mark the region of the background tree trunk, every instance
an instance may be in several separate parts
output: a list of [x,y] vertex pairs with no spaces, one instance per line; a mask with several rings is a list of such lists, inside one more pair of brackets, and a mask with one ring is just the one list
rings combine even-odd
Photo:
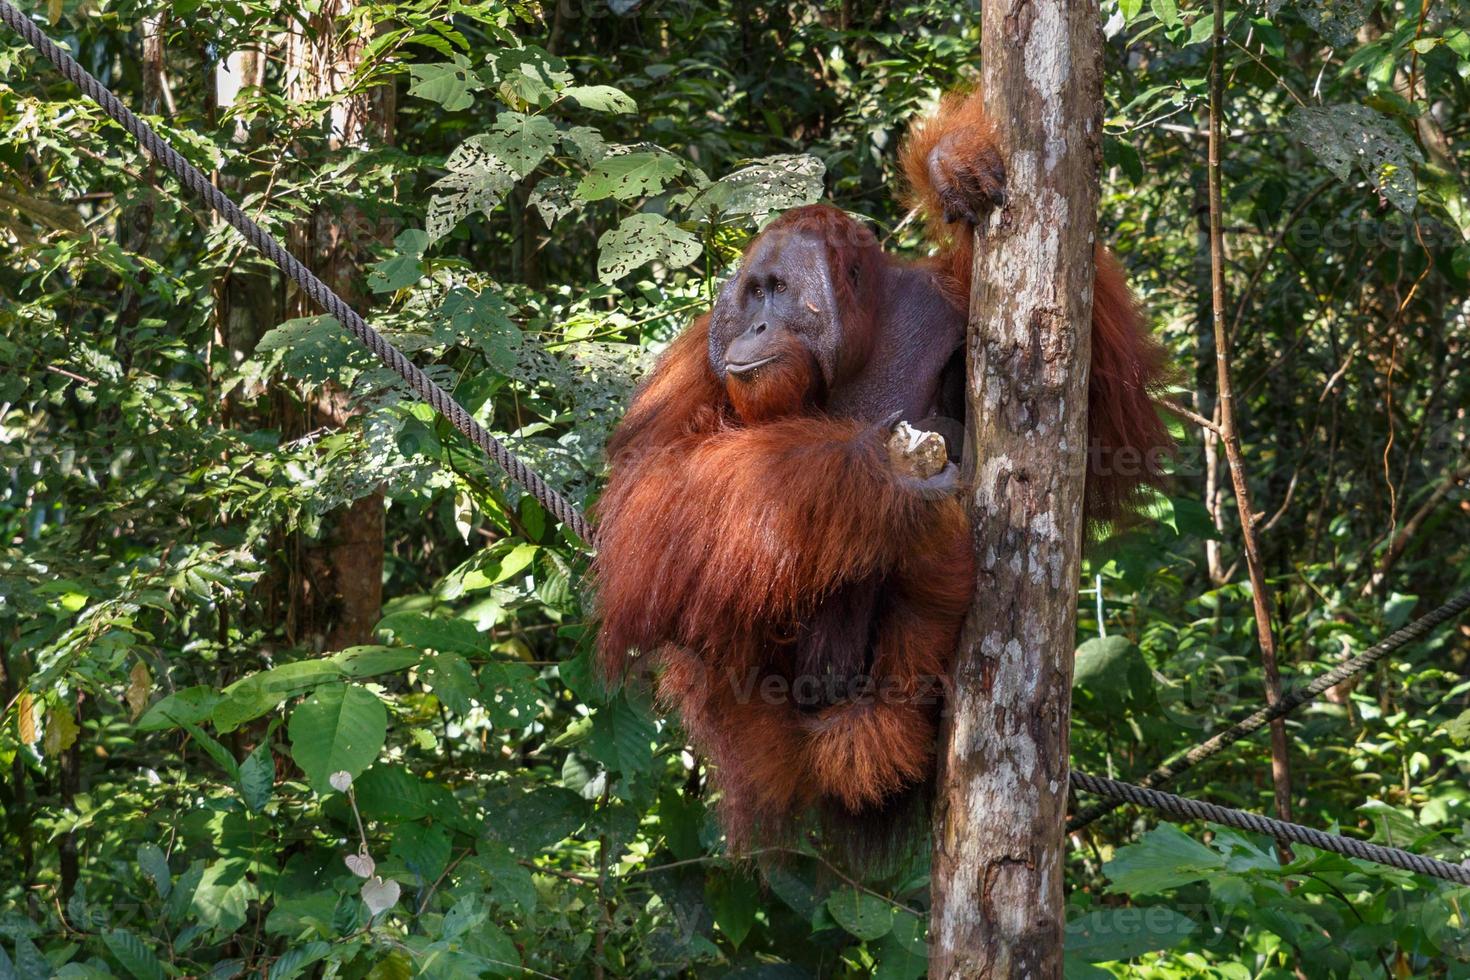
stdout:
[[978,231],[969,330],[967,471],[975,481],[969,504],[977,563],[977,594],[957,652],[950,709],[942,739],[935,819],[930,977],[1061,977],[1063,929],[1062,850],[1068,779],[1068,734],[1085,474],[1087,390],[1101,122],[1101,30],[1096,2],[1033,1],[986,3],[983,14],[982,82],[1008,164],[1009,204]]
[[[373,628],[380,617],[384,558],[384,500],[377,491],[334,513],[325,531],[325,540],[303,561],[309,593],[296,595],[307,608],[294,619],[309,633],[330,622],[321,644],[326,650],[371,642]],[[346,29],[354,0],[327,0],[303,29],[294,30],[287,40],[286,81],[290,97],[301,102],[331,97],[351,86],[369,39]],[[373,227],[362,211],[348,205],[340,210],[319,209],[309,223],[292,228],[288,244],[322,280],[356,309],[364,309],[361,275],[371,244],[392,239],[384,227]],[[362,91],[337,101],[330,112],[330,146],[341,149],[393,142],[396,113],[396,89],[390,84]],[[329,383],[307,409],[332,427],[344,426],[353,413],[347,391]],[[288,314],[308,317],[318,312],[311,300],[297,290],[288,293]]]

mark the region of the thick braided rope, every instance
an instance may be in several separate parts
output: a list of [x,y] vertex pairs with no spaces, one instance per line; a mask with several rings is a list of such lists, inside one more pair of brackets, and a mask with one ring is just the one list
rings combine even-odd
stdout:
[[216,187],[203,172],[189,162],[7,0],[0,0],[0,19],[19,34],[129,133],[183,184],[201,198],[296,283],[324,310],[332,315],[385,365],[399,375],[417,394],[499,464],[516,481],[545,506],[547,510],[585,542],[592,543],[592,528],[580,510],[549,485],[532,469],[471,417],[469,412],[369,324],[342,299]]
[[1470,887],[1470,866],[1458,865],[1395,848],[1374,844],[1255,814],[1186,798],[1140,786],[1072,771],[1070,778],[1072,787],[1108,798],[1116,804],[1127,802],[1157,810],[1174,818],[1206,821],[1302,844],[1354,858],[1386,865]]
[[[1470,609],[1470,589],[1467,589],[1422,617],[1396,631],[1378,643],[1281,698],[1276,704],[1261,708],[1195,747],[1156,768],[1137,781],[1139,786],[1147,788],[1165,784],[1195,765],[1211,757],[1317,697],[1332,687],[1368,668],[1395,650],[1424,636],[1439,626]],[[1078,830],[1121,805],[1121,801],[1113,799],[1091,805],[1074,815],[1067,824],[1068,832]]]

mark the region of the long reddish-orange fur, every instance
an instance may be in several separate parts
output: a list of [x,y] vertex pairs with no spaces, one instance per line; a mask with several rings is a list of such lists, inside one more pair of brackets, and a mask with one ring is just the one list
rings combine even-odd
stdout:
[[[968,525],[959,502],[918,495],[891,469],[884,427],[822,414],[816,363],[790,356],[756,386],[722,383],[708,363],[708,313],[675,340],[636,396],[609,448],[611,475],[599,503],[599,551],[595,564],[600,664],[608,677],[623,676],[638,654],[657,669],[659,701],[679,713],[693,744],[715,763],[723,827],[735,849],[781,834],[813,805],[856,816],[876,812],[929,778],[942,690],[974,582]],[[1141,463],[1131,470],[1093,466],[1087,485],[1088,515],[1102,520],[1119,516],[1140,483],[1157,479],[1144,454],[1169,444],[1147,395],[1163,360],[1145,330],[1116,262],[1100,249],[1095,300],[1090,425],[1104,462],[1117,450],[1135,450]],[[917,123],[902,157],[915,195],[933,224],[940,251],[933,264],[941,287],[958,308],[968,304],[972,235],[943,223],[943,206],[927,172],[930,153],[941,139],[961,148],[960,161],[995,156],[994,134],[976,95],[947,98],[934,118]],[[794,692],[798,638],[822,604],[874,580],[881,583],[867,671],[872,688],[805,705]],[[812,230],[822,234],[844,324],[842,355],[852,365],[870,356],[878,302],[853,291],[883,280],[870,265],[889,261],[861,226],[831,208],[804,208],[778,219],[763,235]]]

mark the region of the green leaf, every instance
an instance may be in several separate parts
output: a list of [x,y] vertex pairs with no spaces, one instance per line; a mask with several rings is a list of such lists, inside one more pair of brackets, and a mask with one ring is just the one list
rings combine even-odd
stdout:
[[332,659],[347,677],[362,678],[403,671],[418,664],[422,657],[421,650],[368,645],[349,647],[333,655]]
[[489,638],[467,620],[428,616],[417,613],[398,613],[386,617],[377,624],[375,631],[389,634],[393,639],[404,645],[443,652],[482,655],[488,652]]
[[1142,661],[1142,654],[1126,636],[1114,635],[1104,638],[1092,638],[1081,644],[1076,650],[1073,686],[1113,704],[1119,704],[1130,695],[1135,666]]
[[1107,891],[1128,895],[1147,895],[1206,878],[1224,869],[1226,862],[1224,856],[1195,840],[1171,824],[1163,824],[1146,833],[1137,843],[1120,848],[1104,867],[1104,873],[1110,878]]
[[635,775],[645,771],[652,765],[655,728],[651,718],[622,696],[597,709],[593,717],[591,735],[586,746],[586,752],[608,769],[628,775]]
[[1359,170],[1388,202],[1405,214],[1412,214],[1417,206],[1417,185],[1414,168],[1421,158],[1416,145],[1392,120],[1364,105],[1340,104],[1336,105],[1297,107],[1288,118],[1291,131],[1339,180],[1348,181],[1351,169]]
[[201,924],[224,933],[233,932],[245,924],[247,906],[259,893],[250,878],[251,863],[243,860],[228,859],[215,862],[204,869],[197,886],[192,892],[190,908]]
[[1131,24],[1138,16],[1142,12],[1143,0],[1120,0],[1119,8],[1124,20],[1125,24]]
[[140,731],[157,731],[175,728],[186,722],[197,725],[209,719],[214,708],[221,696],[211,687],[201,685],[182,689],[161,699],[149,708],[135,724]]
[[584,108],[597,111],[617,113],[632,113],[637,111],[636,101],[619,89],[609,85],[588,85],[586,86],[570,86],[562,91],[562,96],[572,99]]
[[876,940],[888,934],[893,927],[896,910],[892,904],[875,895],[847,887],[835,891],[827,900],[827,907],[833,918],[843,929],[855,936],[866,941]]
[[268,371],[273,371],[277,366],[292,378],[312,384],[343,381],[344,377],[369,366],[371,357],[352,340],[335,318],[326,314],[285,321],[265,333],[257,343],[253,357],[267,365]]
[[322,684],[336,682],[343,676],[342,668],[333,659],[312,659],[285,664],[247,676],[225,688],[222,699],[213,710],[213,722],[222,733],[232,731],[246,722],[269,712],[289,697],[302,693]]
[[1197,930],[1196,922],[1164,906],[1141,907],[1131,906],[1095,910],[1068,922],[1065,929],[1066,952],[1088,962],[1103,962],[1133,959],[1148,952],[1172,948],[1186,939]]
[[425,272],[421,259],[429,243],[427,232],[416,229],[409,229],[397,235],[394,244],[399,253],[373,265],[368,276],[369,287],[375,292],[392,292],[412,285],[422,278]]
[[403,823],[394,828],[391,855],[401,860],[408,870],[419,877],[422,884],[426,885],[435,881],[447,865],[451,851],[450,841],[446,832],[439,826],[427,826],[416,823]]
[[1175,0],[1149,0],[1151,10],[1165,26],[1172,28],[1181,24]]
[[103,940],[109,951],[130,975],[139,980],[165,980],[166,974],[160,961],[150,948],[135,934],[126,929],[113,929],[103,934]]
[[1447,735],[1456,746],[1470,746],[1470,709],[1467,709],[1456,718],[1446,723],[1445,728]]
[[624,201],[657,193],[668,183],[683,174],[686,168],[682,161],[666,152],[632,152],[604,158],[593,166],[578,184],[578,194],[583,200],[594,201],[609,198]]
[[485,792],[483,805],[488,817],[485,832],[491,839],[505,844],[522,857],[529,857],[575,833],[588,818],[588,805],[579,795],[560,787],[542,787],[529,792],[514,784],[503,783],[489,787]]
[[480,672],[480,700],[487,710],[494,725],[503,730],[523,730],[537,718],[542,709],[540,697],[542,692],[533,669],[523,664],[491,662],[484,665]]
[[271,728],[239,767],[239,782],[242,798],[251,812],[260,813],[271,798],[275,780],[275,766],[271,746],[271,733],[277,727],[273,724]]
[[760,903],[759,890],[755,882],[747,876],[728,871],[712,875],[706,883],[706,901],[719,928],[737,949],[754,926],[756,911]]
[[495,121],[491,134],[481,146],[504,162],[517,177],[527,176],[552,152],[560,138],[554,124],[544,116],[530,116],[515,112],[502,112]]
[[181,725],[218,766],[234,781],[238,780],[238,764],[228,749],[197,726],[187,723],[181,723]]
[[614,283],[648,261],[661,260],[674,267],[684,266],[694,261],[703,249],[697,238],[663,216],[649,213],[638,213],[624,219],[619,226],[604,233],[599,240],[598,273],[603,283]]
[[461,717],[469,714],[473,706],[473,699],[478,693],[473,672],[464,657],[457,653],[449,652],[427,654],[423,661],[422,675],[424,682],[451,712]]
[[499,204],[515,184],[519,175],[493,151],[493,140],[490,134],[482,134],[463,141],[450,155],[445,164],[448,174],[431,186],[434,192],[426,216],[425,230],[430,243],[438,241],[472,212],[478,211],[488,216]]
[[483,89],[483,84],[463,55],[456,55],[453,63],[410,63],[409,68],[413,80],[408,94],[440,104],[446,111],[453,112],[467,108],[473,104],[473,92]]
[[139,867],[152,882],[159,898],[167,898],[172,887],[172,881],[170,869],[163,851],[153,842],[145,842],[138,845],[136,856]]
[[268,980],[292,980],[303,973],[308,967],[326,957],[331,951],[331,945],[319,939],[300,946],[289,949],[272,964],[268,976]]
[[315,791],[325,794],[330,791],[329,777],[333,772],[346,771],[356,778],[378,757],[386,738],[387,712],[381,700],[366,689],[353,685],[340,684],[317,689],[292,712],[288,729],[293,759],[306,775]]

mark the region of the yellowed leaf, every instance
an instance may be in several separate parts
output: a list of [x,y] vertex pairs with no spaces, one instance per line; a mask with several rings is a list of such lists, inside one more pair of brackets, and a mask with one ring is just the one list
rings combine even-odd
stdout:
[[29,692],[22,692],[17,700],[19,736],[23,744],[32,745],[38,740],[35,706],[32,697]]
[[63,0],[48,0],[48,16],[50,25],[54,27],[59,23],[64,8],[64,4]]
[[136,720],[147,706],[152,692],[153,684],[151,675],[145,663],[140,659],[135,664],[129,673],[129,683],[125,693],[126,700],[129,706],[132,720]]
[[58,710],[48,711],[46,728],[43,740],[44,753],[51,756],[57,755],[74,745],[79,733],[79,728],[70,710]]

